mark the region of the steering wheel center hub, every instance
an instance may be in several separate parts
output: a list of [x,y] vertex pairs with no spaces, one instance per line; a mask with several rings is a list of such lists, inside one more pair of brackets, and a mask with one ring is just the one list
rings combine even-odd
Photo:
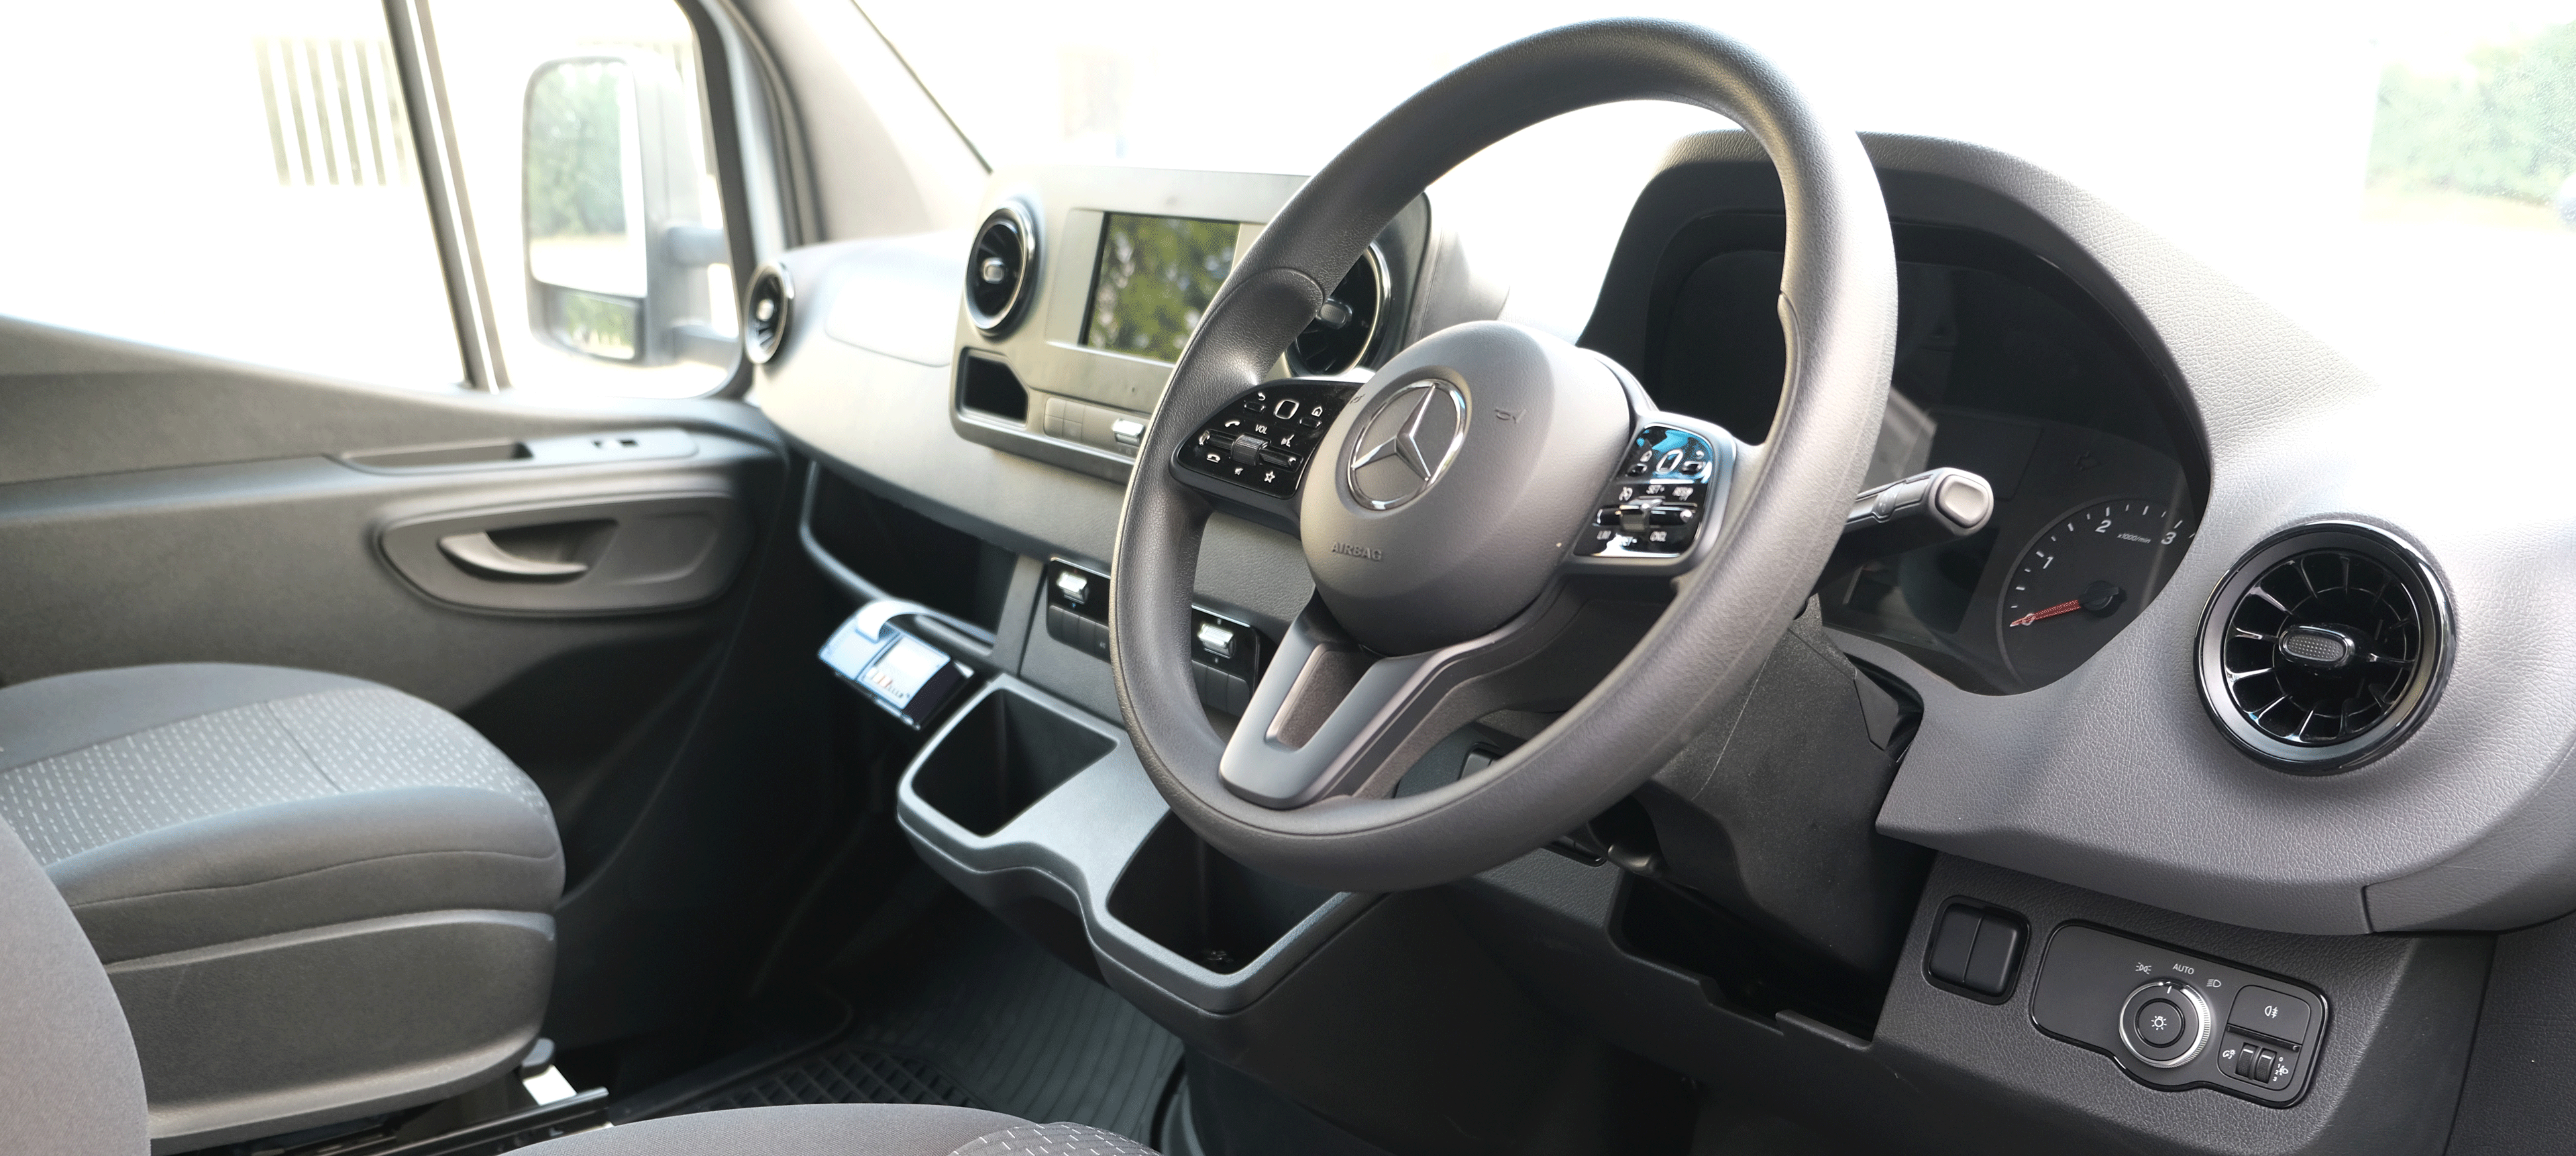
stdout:
[[1610,364],[1553,336],[1510,324],[1483,321],[1443,331],[1399,355],[1355,397],[1326,444],[1335,469],[1305,486],[1300,508],[1305,553],[1324,601],[1346,631],[1381,654],[1412,654],[1473,638],[1494,629],[1535,600],[1591,510],[1594,493],[1618,462],[1634,423],[1627,388]]
[[1343,478],[1356,502],[1370,510],[1385,511],[1405,505],[1423,494],[1439,481],[1464,444],[1468,422],[1467,394],[1461,386],[1434,375],[1406,384],[1385,395],[1358,423]]

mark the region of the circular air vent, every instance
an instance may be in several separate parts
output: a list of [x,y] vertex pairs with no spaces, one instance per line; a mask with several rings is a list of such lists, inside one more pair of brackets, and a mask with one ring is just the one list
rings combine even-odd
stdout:
[[1381,254],[1372,245],[1328,297],[1317,317],[1293,342],[1287,355],[1292,372],[1302,376],[1324,376],[1342,373],[1362,363],[1376,338],[1385,297],[1386,273]]
[[966,273],[966,310],[976,328],[988,336],[997,336],[1008,330],[1020,314],[1030,294],[1026,291],[1035,269],[1037,255],[1035,233],[1028,216],[1016,205],[1004,204],[986,217],[978,230]]
[[2202,624],[2198,667],[2205,700],[2226,733],[2245,750],[2284,769],[2319,774],[2349,768],[2383,751],[2413,728],[2436,696],[2446,657],[2447,619],[2439,585],[2417,552],[2378,530],[2355,524],[2325,522],[2278,534],[2246,557],[2221,585]]
[[791,320],[794,297],[792,285],[783,269],[774,264],[765,264],[755,272],[745,293],[742,331],[745,354],[755,363],[766,364],[781,346]]

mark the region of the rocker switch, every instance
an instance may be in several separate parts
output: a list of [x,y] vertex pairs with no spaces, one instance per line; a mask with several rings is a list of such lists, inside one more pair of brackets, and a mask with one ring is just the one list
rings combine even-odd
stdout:
[[2000,996],[2011,987],[2025,927],[2019,918],[2007,912],[1954,902],[1942,911],[1926,956],[1927,971],[1937,980],[1987,996]]

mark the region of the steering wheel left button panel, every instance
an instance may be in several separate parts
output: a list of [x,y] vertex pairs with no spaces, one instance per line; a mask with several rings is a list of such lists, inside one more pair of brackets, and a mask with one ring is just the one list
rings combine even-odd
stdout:
[[1223,480],[1271,497],[1286,498],[1295,496],[1317,444],[1355,388],[1347,383],[1285,379],[1248,392],[1214,416],[1185,442],[1177,454],[1177,465],[1196,473]]

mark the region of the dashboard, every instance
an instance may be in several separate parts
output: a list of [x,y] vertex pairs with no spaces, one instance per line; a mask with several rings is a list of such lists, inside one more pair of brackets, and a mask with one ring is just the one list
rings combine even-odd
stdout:
[[[2506,830],[2554,763],[2518,756],[2527,739],[2432,705],[2462,695],[2576,721],[2503,663],[2463,667],[2456,644],[2478,583],[2534,580],[2527,564],[2482,574],[2427,559],[2518,559],[2519,531],[2447,517],[2461,488],[2380,469],[2373,438],[2314,433],[2376,412],[2368,382],[2271,308],[2096,205],[2029,165],[1951,142],[1872,137],[1901,259],[1900,360],[1870,477],[1948,465],[1982,474],[1996,491],[1994,516],[1976,536],[1864,564],[1816,592],[1834,645],[1920,710],[1921,725],[1876,817],[1880,832],[1909,842],[2243,925],[2342,934],[2456,922],[2576,901],[2541,859],[2500,872],[2453,859]],[[1060,561],[1109,577],[1124,482],[1169,366],[1169,325],[1141,347],[1116,348],[1141,226],[1196,245],[1201,293],[1230,226],[1237,252],[1297,189],[1295,177],[1072,166],[999,174],[976,233],[841,243],[799,251],[782,272],[796,287],[796,320],[756,396],[825,478],[961,537],[955,546],[887,548],[910,557],[984,558],[908,595],[926,600],[1005,585],[992,567]],[[1578,343],[1626,366],[1659,404],[1722,425],[1758,452],[1776,404],[1782,352],[1771,297],[1783,205],[1776,174],[1741,133],[1686,138],[1637,197]],[[1450,325],[1498,316],[1506,299],[1427,199],[1398,212],[1354,271],[1378,299],[1352,362],[1317,380],[1355,382],[1390,351]],[[2351,555],[2406,587],[2374,620],[2389,644],[2377,648],[2285,601],[2272,620],[2246,616],[2254,585],[2228,582],[2279,534],[2323,521],[2355,527]],[[1197,567],[1197,605],[1274,643],[1314,596],[1301,551],[1250,503],[1210,522]],[[2203,627],[2222,618],[2385,662],[2372,670],[2247,667]],[[1028,651],[1059,693],[1108,719],[1120,713],[1107,665],[1091,648],[1035,630]],[[2482,791],[2454,792],[2423,766],[2466,758],[2494,777]],[[2283,836],[2245,845],[2231,837],[2259,815]],[[1182,280],[1163,279],[1164,305],[1189,313]],[[2333,786],[2293,788],[2296,777],[2330,771]],[[978,305],[967,290],[989,284],[1011,290]],[[2300,803],[2311,790],[2336,791],[2337,807]]]
[[[1708,742],[1767,761],[1740,781],[1672,772],[1547,850],[1459,885],[1528,978],[1625,1046],[1711,1078],[1886,1074],[2111,1121],[2130,1148],[2209,1151],[2208,1136],[2251,1136],[2232,1150],[2366,1149],[2408,1114],[2447,1113],[2485,971],[2477,940],[2422,931],[2504,931],[2576,909],[2576,707],[2541,671],[2576,669],[2576,634],[2509,608],[2576,596],[2576,516],[2533,510],[2542,432],[2480,430],[2514,452],[2409,443],[2442,466],[2393,469],[2394,431],[2427,416],[2377,398],[2369,381],[2285,317],[2071,186],[2012,158],[1946,140],[1868,137],[1896,228],[1897,362],[1866,485],[1942,468],[1973,471],[1992,487],[1992,515],[1972,535],[1828,571],[1781,654],[1804,664]],[[1297,177],[1071,166],[998,173],[970,233],[811,246],[788,255],[776,290],[793,297],[756,399],[811,464],[806,547],[856,590],[879,589],[951,612],[974,629],[925,632],[1122,753],[1102,597],[1127,480],[1136,468],[1198,468],[1245,484],[1249,497],[1209,521],[1194,574],[1202,704],[1221,729],[1314,591],[1300,546],[1260,512],[1263,454],[1291,455],[1314,406],[1331,407],[1393,352],[1456,323],[1495,318],[1507,297],[1427,198],[1410,203],[1377,237],[1269,377],[1307,380],[1243,402],[1217,460],[1138,463],[1136,447],[1189,331],[1234,259],[1298,188]],[[1631,209],[1579,344],[1623,366],[1660,408],[1724,427],[1756,458],[1769,435],[1784,379],[1778,310],[1784,207],[1776,173],[1746,137],[1711,133],[1679,142]],[[1115,985],[1169,1021],[1232,1015],[1365,898],[1287,905],[1275,939],[1224,947],[1231,971],[1196,969],[1114,915],[1120,879],[1145,842],[1193,852],[1130,760],[1120,785],[1064,789],[1104,811],[911,832],[989,903],[1034,898],[1078,912]],[[1808,999],[1711,950],[1708,929],[1770,934],[1722,910],[1760,884],[1753,836],[1795,835],[1776,804],[1831,796],[1907,906],[1862,1000]],[[2161,996],[2207,1027],[2215,1050],[2164,1054],[2106,1026],[2141,965],[2287,996],[2315,1010],[2299,1031],[2236,1035],[2235,1004]],[[1444,746],[1446,779],[1489,765],[1545,717],[1486,718]],[[1839,745],[1812,743],[1798,729],[1825,716],[1854,720]],[[1849,963],[1783,955],[1786,971],[1828,979]],[[1850,882],[1782,869],[1781,894]],[[2394,1044],[2398,1021],[2447,1024]],[[1743,872],[1741,893],[1689,871]],[[1728,830],[1714,809],[1780,829]],[[1638,850],[1637,831],[1662,831],[1661,852]]]
[[[1830,625],[1898,648],[1962,689],[2002,695],[2048,685],[2079,667],[2155,601],[2190,547],[2206,482],[2206,457],[2177,380],[2088,292],[2033,251],[1989,232],[1951,225],[1899,222],[1900,336],[1894,385],[1867,486],[1946,466],[1973,471],[1993,487],[1995,511],[1978,534],[1834,572],[1818,593]],[[955,341],[951,426],[968,440],[1105,478],[1124,478],[1167,374],[1235,260],[1297,184],[1289,177],[1065,167],[1018,173],[976,230]],[[1662,243],[1639,267],[1644,294],[1608,292],[1602,309],[1641,308],[1643,326],[1595,323],[1582,342],[1623,362],[1662,408],[1717,423],[1753,445],[1767,437],[1786,365],[1774,306],[1786,226],[1778,213],[1737,210],[1631,223],[1627,244]],[[1457,237],[1432,234],[1428,201],[1419,198],[1384,229],[1272,371],[1274,377],[1357,381],[1414,338],[1477,315],[1485,303],[1422,290],[1426,270],[1465,263]],[[1288,443],[1219,467],[1282,499],[1304,466],[1294,442],[1309,433],[1282,427]]]

